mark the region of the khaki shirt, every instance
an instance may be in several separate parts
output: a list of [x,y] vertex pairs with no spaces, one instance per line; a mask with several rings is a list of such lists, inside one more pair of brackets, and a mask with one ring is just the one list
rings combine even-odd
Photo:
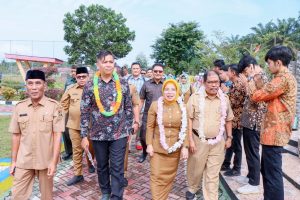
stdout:
[[[172,146],[178,141],[179,133],[181,126],[182,122],[181,121],[181,111],[179,106],[177,102],[173,104],[169,105],[164,104],[163,107],[163,123],[165,132],[166,142],[169,146],[170,147]],[[158,125],[157,120],[157,112],[158,106],[157,101],[156,101],[152,103],[148,112],[147,124],[146,141],[147,145],[152,144],[153,146],[154,152],[168,154],[168,152],[164,149],[163,148],[160,143],[160,134]],[[188,146],[188,141],[187,137],[188,133],[188,129],[187,127],[186,134],[186,138],[184,142],[183,146]],[[178,148],[177,151],[179,150]]]
[[26,99],[18,103],[14,109],[12,117],[9,128],[9,132],[14,133],[19,133],[21,134],[19,150],[18,149],[16,166],[20,168],[27,169],[35,169],[40,170],[48,168],[53,156],[53,134],[63,132],[64,130],[64,119],[62,109],[59,104],[59,103],[52,99],[48,98],[44,96],[36,107],[33,107],[31,99]]
[[139,94],[138,93],[136,88],[133,84],[129,84],[130,93],[132,101],[132,103],[133,107],[138,106],[139,106],[140,102]]
[[64,111],[69,113],[66,127],[77,130],[80,130],[80,113],[81,115],[80,108],[80,104],[83,91],[83,86],[82,88],[76,83],[67,89],[65,93],[63,95],[60,102],[64,110]]
[[[217,136],[219,132],[220,125],[221,111],[221,106],[220,99],[218,95],[214,98],[213,99],[209,98],[207,94],[205,94],[205,98],[204,119],[204,133],[206,138],[213,138]],[[194,93],[190,98],[187,105],[188,119],[189,117],[192,121],[192,128],[198,131],[199,127],[199,102],[200,94],[198,93]],[[232,121],[234,117],[228,96],[226,96],[227,111],[226,121]]]

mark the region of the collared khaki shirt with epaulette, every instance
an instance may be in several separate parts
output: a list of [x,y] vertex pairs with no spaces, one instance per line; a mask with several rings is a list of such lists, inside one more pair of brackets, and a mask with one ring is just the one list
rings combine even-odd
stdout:
[[[218,95],[214,98],[210,98],[207,94],[205,94],[205,98],[204,119],[204,133],[206,138],[212,138],[216,137],[219,133],[220,126],[221,110],[221,103],[220,98]],[[198,131],[199,127],[199,115],[200,111],[199,107],[200,99],[200,94],[198,93],[194,93],[190,98],[187,105],[188,119],[189,117],[192,121],[192,128]],[[234,117],[233,113],[228,96],[226,96],[227,111],[226,121],[231,121]]]
[[80,130],[80,104],[83,91],[83,87],[81,87],[76,83],[67,89],[65,93],[63,95],[61,99],[61,104],[64,110],[64,111],[69,113],[66,127],[77,130]]
[[140,102],[140,100],[139,95],[135,86],[136,85],[130,84],[129,85],[130,93],[132,101],[133,108],[135,106],[139,106]]
[[27,99],[19,102],[15,107],[13,113],[9,128],[9,132],[14,133],[19,133],[21,134],[19,150],[18,149],[16,165],[18,168],[29,169],[34,169],[39,170],[46,169],[50,163],[53,157],[53,145],[54,143],[53,138],[54,134],[59,133],[64,131],[64,119],[62,109],[58,102],[52,99],[48,98],[44,96],[36,107],[33,107],[31,99]]

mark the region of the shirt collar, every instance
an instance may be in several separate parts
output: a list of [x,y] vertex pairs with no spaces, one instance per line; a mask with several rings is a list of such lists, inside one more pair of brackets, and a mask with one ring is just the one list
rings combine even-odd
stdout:
[[[40,100],[38,104],[44,106],[46,105],[46,98],[48,97],[43,96],[41,100]],[[28,101],[28,106],[31,106],[32,104],[32,102],[30,98]]]
[[[152,82],[150,83],[156,83],[153,77],[150,81]],[[165,82],[164,81],[164,79],[162,79],[158,82],[161,83]]]
[[141,73],[138,77],[135,77],[132,75],[131,74],[130,79],[135,79],[133,80],[142,79],[142,77]]
[[275,76],[278,76],[282,74],[290,72],[288,71],[290,70],[286,67],[282,68]]
[[[207,98],[211,99],[208,95],[205,89],[205,98]],[[218,92],[216,96],[214,99],[216,98],[216,97],[220,99],[220,96]]]

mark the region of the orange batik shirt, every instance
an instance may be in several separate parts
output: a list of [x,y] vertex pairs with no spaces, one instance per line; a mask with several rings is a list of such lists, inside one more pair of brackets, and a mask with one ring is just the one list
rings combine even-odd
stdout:
[[271,82],[265,84],[262,89],[256,90],[255,88],[251,93],[251,99],[256,102],[260,102],[262,101],[267,103],[267,112],[264,119],[262,123],[262,127],[260,136],[260,140],[261,144],[265,145],[282,146],[286,145],[289,141],[291,135],[292,129],[291,129],[295,114],[296,108],[297,87],[297,83],[295,77],[291,74],[287,68],[285,68],[275,75]]

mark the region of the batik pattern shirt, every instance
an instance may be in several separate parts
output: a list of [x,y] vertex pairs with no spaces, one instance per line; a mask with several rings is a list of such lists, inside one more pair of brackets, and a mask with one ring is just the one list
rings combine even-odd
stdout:
[[293,122],[296,110],[297,88],[297,83],[295,78],[286,67],[281,71],[275,75],[271,82],[267,83],[262,89],[255,91],[252,96],[252,100],[256,102],[260,102],[262,101],[267,102],[267,112],[264,119],[260,137],[261,144],[266,145],[282,146],[286,145],[289,141],[291,135]]
[[[81,115],[81,137],[85,137],[89,134],[91,140],[106,141],[111,141],[126,137],[131,133],[133,120],[133,112],[129,86],[126,80],[121,79],[122,95],[122,100],[121,105],[119,109],[115,115],[108,117],[101,114],[95,100],[93,89],[93,85],[92,81],[87,82],[84,88],[80,107]],[[108,111],[112,109],[111,105],[113,105],[116,100],[117,93],[115,85],[115,81],[112,79],[107,83],[100,78],[99,79],[98,86],[99,90],[100,100],[105,110]]]
[[246,94],[246,89],[242,82],[240,78],[238,78],[236,82],[233,82],[232,88],[229,93],[229,98],[233,112],[234,116],[232,124],[232,128],[236,129],[240,129],[241,127],[241,117],[243,110],[243,105],[245,100]]
[[[261,129],[261,125],[264,115],[266,112],[266,103],[264,102],[260,102],[258,103],[254,102],[251,100],[249,95],[247,94],[246,98],[244,103],[243,110],[241,117],[241,126],[255,131],[260,131]],[[265,73],[263,72],[264,73],[260,73],[264,83],[268,83],[268,79]]]

